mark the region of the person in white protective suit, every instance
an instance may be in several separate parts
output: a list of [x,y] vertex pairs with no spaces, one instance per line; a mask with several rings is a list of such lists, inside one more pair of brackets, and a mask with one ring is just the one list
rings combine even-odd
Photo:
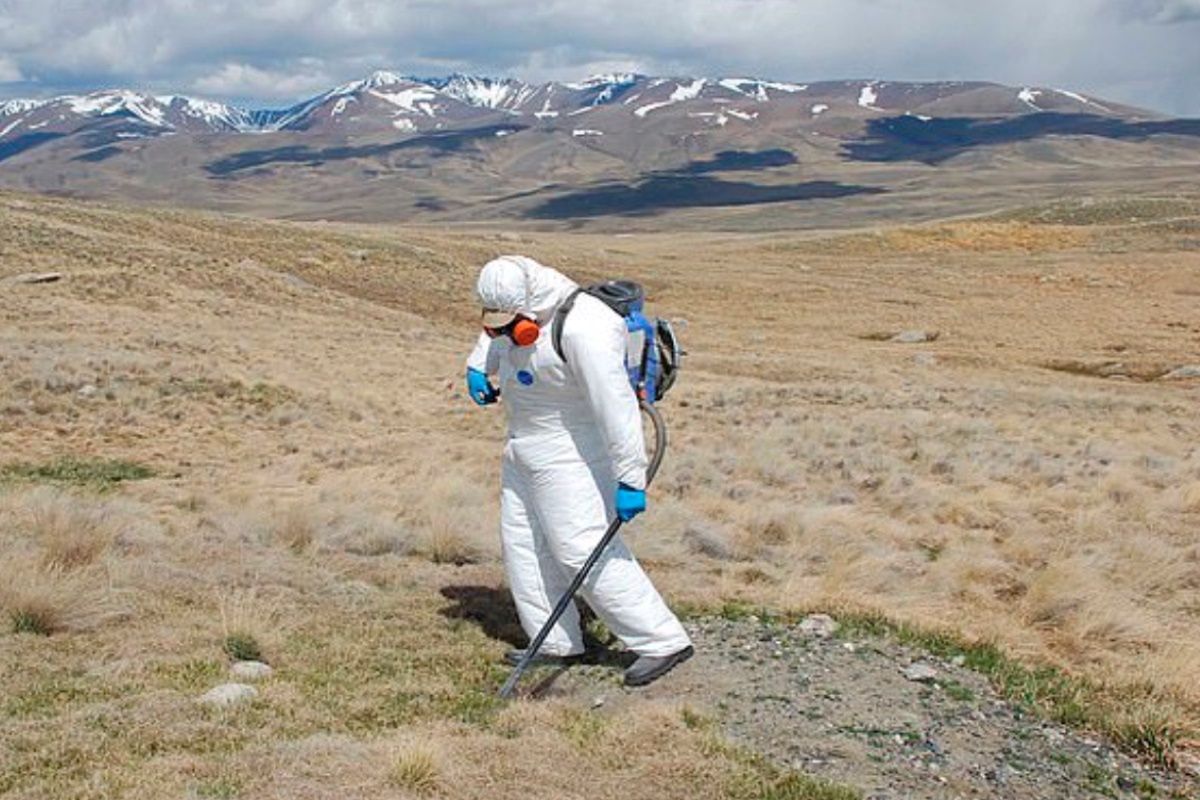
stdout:
[[[501,537],[506,572],[523,629],[532,638],[543,625],[573,577],[600,540],[614,514],[628,520],[644,509],[647,462],[639,404],[625,370],[626,334],[625,320],[600,300],[582,292],[562,323],[561,343],[567,362],[555,353],[550,327],[557,309],[578,287],[571,279],[525,256],[504,256],[486,263],[478,277],[477,294],[483,309],[483,331],[467,363],[467,386],[474,402],[485,406],[503,397],[509,431],[502,458]],[[626,685],[645,685],[693,654],[690,638],[618,535],[583,584],[581,594],[603,622],[639,658],[625,672]],[[583,655],[585,647],[578,611],[572,605],[547,638],[536,661],[564,663]],[[517,649],[505,657],[515,664],[524,653]],[[498,387],[493,386],[488,376],[497,376]]]

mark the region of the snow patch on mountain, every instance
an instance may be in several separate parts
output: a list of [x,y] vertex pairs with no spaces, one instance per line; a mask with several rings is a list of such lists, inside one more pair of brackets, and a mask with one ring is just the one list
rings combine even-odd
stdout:
[[811,112],[813,116],[818,116],[825,112],[829,110],[829,106],[827,104],[820,103],[814,104],[811,108]]
[[559,116],[559,111],[550,109],[551,96],[548,94],[544,100],[541,109],[533,114],[537,119],[551,119]]
[[19,126],[25,121],[25,117],[19,117],[0,130],[0,139],[3,139],[6,135]]
[[153,98],[123,90],[117,91],[101,92],[80,96],[70,96],[62,98],[71,111],[82,116],[109,116],[122,113],[128,113],[143,122],[155,127],[169,127],[162,108]]
[[744,121],[752,121],[759,116],[758,112],[746,112],[731,108],[729,108],[726,113],[731,116]]
[[603,136],[605,134],[601,131],[592,129],[574,129],[571,134],[575,137]]
[[580,82],[573,82],[561,84],[566,88],[575,91],[582,91],[607,86],[630,85],[637,82],[640,76],[634,73],[610,73],[593,75]]
[[369,94],[401,109],[401,113],[418,113],[433,117],[437,115],[437,107],[431,102],[437,99],[438,91],[427,88],[407,88],[399,91],[389,92],[381,91],[377,89],[369,91]]
[[512,79],[497,79],[457,74],[444,81],[431,81],[430,84],[445,94],[469,105],[476,107],[503,110],[513,110],[518,108],[536,93],[536,88]]
[[719,127],[724,127],[729,122],[729,116],[723,112],[691,112],[688,116],[693,118],[697,118],[712,122]]
[[1043,93],[1041,91],[1025,87],[1018,92],[1018,99],[1023,102],[1035,111],[1043,111],[1036,103],[1036,99]]
[[862,87],[858,100],[858,106],[874,110],[878,110],[875,104],[878,100],[878,96],[873,84],[867,84]]
[[726,89],[745,96],[751,97],[760,102],[766,102],[770,100],[769,90],[773,90],[790,93],[797,93],[807,90],[807,85],[794,84],[760,80],[748,78],[724,78],[717,81],[718,85]]
[[1061,95],[1065,96],[1082,104],[1092,106],[1106,112],[1112,112],[1109,108],[1080,94],[1067,90],[1055,89],[1054,91]]
[[672,93],[666,101],[648,104],[635,109],[634,113],[639,117],[643,117],[655,110],[699,97],[704,88],[708,83],[707,79],[697,79],[686,85],[678,83]]
[[18,98],[0,102],[0,117],[16,114],[22,114],[36,109],[46,105],[51,101]]

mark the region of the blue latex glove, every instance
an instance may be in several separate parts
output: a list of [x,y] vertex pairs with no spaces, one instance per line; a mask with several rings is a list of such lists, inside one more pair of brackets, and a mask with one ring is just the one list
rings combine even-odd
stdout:
[[617,515],[623,522],[627,522],[646,509],[647,504],[645,491],[633,488],[623,483],[618,483],[615,505]]
[[479,406],[484,406],[496,402],[499,392],[491,384],[484,373],[475,369],[468,368],[466,376],[468,392],[472,400]]

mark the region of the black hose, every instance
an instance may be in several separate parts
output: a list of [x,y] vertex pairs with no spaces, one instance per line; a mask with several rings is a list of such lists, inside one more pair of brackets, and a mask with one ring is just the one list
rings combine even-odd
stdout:
[[[623,524],[621,517],[614,517],[601,540],[590,554],[542,627],[526,649],[523,656],[499,691],[499,696],[506,699],[510,697],[521,677],[535,657],[551,631],[573,601],[576,594],[587,577]],[[641,401],[641,410],[649,416],[655,429],[656,446],[647,468],[646,480],[647,488],[657,472],[665,453],[668,441],[665,423],[657,410],[652,404]]]

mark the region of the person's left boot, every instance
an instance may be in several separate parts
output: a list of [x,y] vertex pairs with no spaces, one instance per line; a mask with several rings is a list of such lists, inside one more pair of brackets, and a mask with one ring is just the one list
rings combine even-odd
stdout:
[[624,685],[633,687],[644,686],[649,684],[666,674],[677,665],[685,661],[694,654],[694,648],[690,645],[672,654],[664,656],[641,656],[624,672]]
[[[531,661],[531,666],[567,666],[581,662],[585,658],[585,653],[566,655],[558,655],[539,653]],[[513,666],[517,666],[525,656],[526,649],[511,649],[504,654],[504,661]]]

